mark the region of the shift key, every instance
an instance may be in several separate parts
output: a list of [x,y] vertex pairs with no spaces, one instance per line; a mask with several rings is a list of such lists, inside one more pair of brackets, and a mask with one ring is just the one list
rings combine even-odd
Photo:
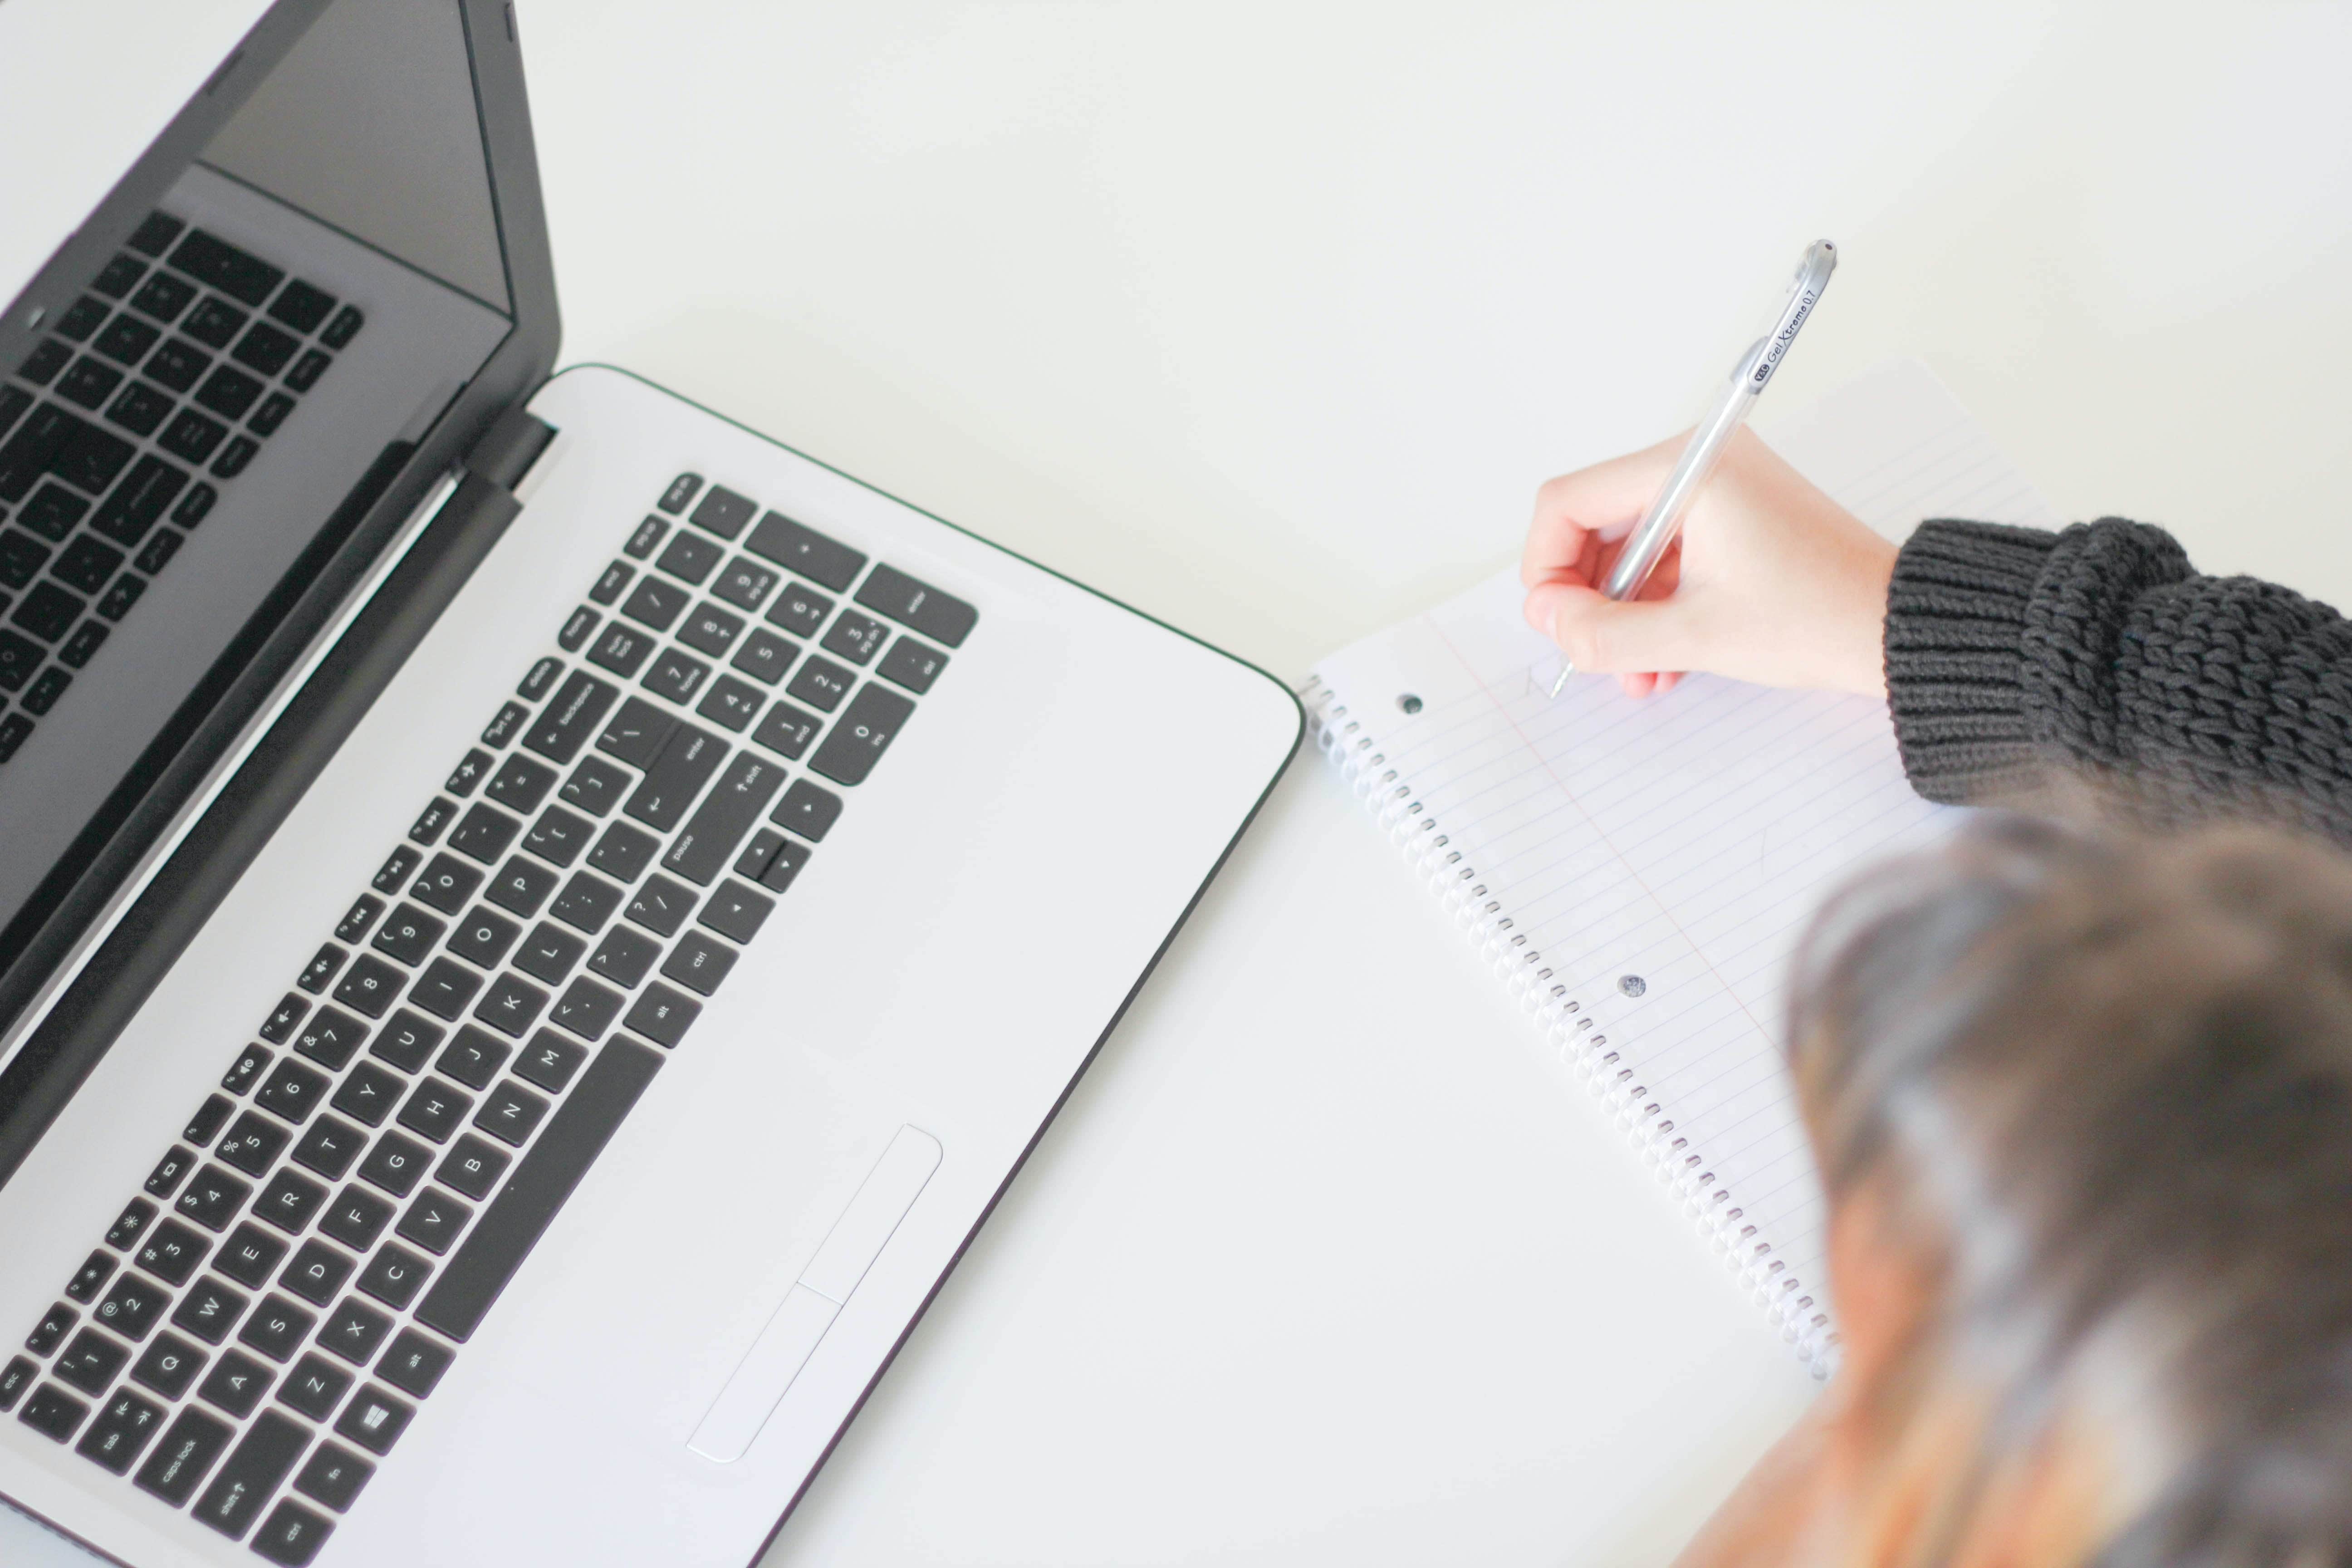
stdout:
[[523,740],[523,745],[559,764],[569,764],[593,733],[618,694],[616,687],[575,670],[544,709]]
[[679,724],[647,771],[645,779],[623,807],[625,814],[663,833],[677,826],[701,788],[722,763],[730,749],[716,736],[689,725]]
[[709,886],[728,864],[776,792],[785,773],[782,766],[748,751],[734,761],[679,836],[663,862],[664,868],[700,886]]

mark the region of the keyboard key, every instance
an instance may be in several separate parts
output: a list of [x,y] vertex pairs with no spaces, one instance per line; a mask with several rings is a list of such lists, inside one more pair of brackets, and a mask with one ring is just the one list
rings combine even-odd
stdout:
[[509,1044],[479,1027],[469,1025],[460,1029],[435,1064],[435,1070],[465,1086],[478,1089],[488,1085],[513,1050]]
[[143,592],[146,582],[131,574],[126,573],[116,579],[106,594],[100,597],[95,607],[96,614],[110,620],[119,621],[128,613]]
[[625,679],[633,677],[657,646],[657,640],[641,631],[616,621],[608,625],[586,655],[590,661]]
[[91,1301],[117,1268],[116,1260],[103,1249],[93,1251],[66,1286],[65,1294],[73,1300],[84,1303]]
[[386,907],[383,900],[368,895],[361,895],[337,925],[334,934],[337,941],[348,943],[357,942],[371,930]]
[[586,950],[586,942],[548,921],[539,923],[516,956],[514,967],[550,985],[561,984]]
[[[297,1163],[331,1181],[341,1180],[365,1147],[368,1134],[333,1115],[322,1115],[296,1144],[289,1157]],[[390,1077],[372,1063],[362,1063],[358,1072],[383,1078]],[[359,1073],[345,1080],[346,1089]],[[337,1099],[342,1099],[342,1090],[338,1090]]]
[[289,1059],[281,1061],[255,1097],[254,1104],[299,1127],[306,1121],[312,1110],[324,1101],[331,1083],[330,1079],[299,1062]]
[[733,868],[736,875],[756,880],[764,874],[786,841],[782,832],[772,827],[763,827],[755,833],[735,862]]
[[436,797],[423,812],[408,832],[408,837],[420,844],[429,846],[437,841],[456,816],[457,808],[454,802],[443,797]]
[[70,1307],[58,1302],[47,1312],[25,1342],[25,1348],[36,1356],[46,1359],[57,1351],[79,1318],[79,1314]]
[[406,1090],[404,1080],[371,1062],[362,1062],[346,1078],[331,1102],[333,1109],[370,1127],[379,1127]]
[[239,1351],[232,1349],[224,1352],[198,1388],[198,1397],[234,1416],[241,1418],[251,1414],[271,1384],[274,1375],[266,1365]]
[[589,865],[625,884],[634,882],[651,865],[660,847],[660,840],[625,822],[614,822],[605,828],[590,855]]
[[522,816],[536,810],[559,778],[555,769],[530,757],[519,753],[510,755],[499,768],[485,791],[486,797]]
[[713,658],[722,657],[746,625],[742,617],[706,602],[692,610],[677,634],[678,640],[687,646]]
[[591,738],[618,696],[617,688],[581,671],[572,673],[522,742],[527,748],[560,766],[569,764]]
[[462,910],[482,880],[482,872],[446,854],[438,854],[410,890],[413,897],[442,913],[455,915]]
[[680,939],[663,965],[663,975],[705,996],[714,994],[739,957],[735,949],[697,930]]
[[711,585],[710,592],[716,596],[746,611],[755,611],[782,579],[780,572],[750,558],[739,555],[730,561]]
[[623,807],[625,813],[661,833],[677,828],[696,796],[723,763],[730,748],[716,736],[689,725],[680,725],[646,772],[646,777]]
[[564,671],[563,662],[551,655],[535,661],[518,688],[518,694],[528,700],[536,702],[545,696],[555,681]]
[[879,621],[845,610],[835,621],[819,645],[824,648],[861,667],[868,661],[887,636],[887,628]]
[[215,1260],[215,1270],[236,1283],[257,1289],[264,1287],[288,1252],[288,1242],[258,1226],[250,1222],[240,1225],[223,1245]]
[[526,1034],[546,1005],[549,994],[510,974],[501,974],[490,984],[475,1013],[476,1017],[517,1039]]
[[121,1274],[92,1313],[92,1320],[135,1343],[144,1339],[171,1305],[171,1294],[135,1275]]
[[[139,1267],[176,1288],[186,1284],[211,1248],[209,1241],[192,1229],[174,1219],[165,1219],[154,1228],[134,1257]],[[93,1257],[103,1259],[103,1253]],[[68,1294],[74,1294],[69,1285]]]
[[212,356],[182,339],[174,338],[164,342],[150,358],[144,368],[148,376],[174,393],[187,393],[213,363]]
[[161,212],[154,212],[143,220],[127,242],[131,248],[150,258],[160,257],[184,227],[182,221]]
[[0,691],[19,690],[42,663],[44,650],[40,645],[13,633],[0,630]]
[[418,1070],[440,1043],[446,1031],[414,1012],[404,1009],[395,1014],[383,1026],[370,1047],[370,1053],[409,1073]]
[[490,880],[481,896],[508,912],[529,920],[554,890],[560,878],[541,864],[514,855]]
[[281,1169],[271,1177],[255,1205],[254,1212],[263,1219],[295,1236],[304,1230],[327,1200],[327,1188],[291,1169]]
[[665,869],[698,885],[707,886],[730,863],[741,843],[782,784],[783,771],[779,764],[748,752],[733,761],[674,842],[663,863]]
[[86,606],[86,601],[46,580],[37,584],[17,606],[11,618],[14,624],[43,641],[54,643],[67,634]]
[[159,574],[176,554],[185,536],[169,527],[154,531],[133,562],[139,570],[152,575]]
[[541,813],[524,839],[525,849],[559,868],[568,868],[587,847],[595,825],[561,806],[551,806]]
[[351,1058],[366,1037],[367,1025],[332,1005],[321,1006],[312,1019],[295,1035],[294,1050],[334,1070],[340,1070]]
[[[76,668],[84,667],[106,640],[110,628],[96,621],[85,621],[58,650],[58,658],[66,664]],[[0,638],[5,638],[5,634],[0,634]]]
[[258,443],[249,437],[240,435],[232,437],[213,461],[208,471],[215,477],[224,479],[235,478],[246,468],[258,451]]
[[282,1126],[250,1110],[241,1115],[215,1149],[220,1159],[251,1175],[261,1175],[268,1171],[290,1137]]
[[257,321],[250,326],[233,350],[230,357],[266,378],[275,376],[293,356],[299,347],[299,339],[266,322]]
[[635,569],[622,562],[609,563],[589,592],[588,597],[595,605],[610,606],[635,576]]
[[659,1054],[631,1040],[616,1039],[604,1046],[557,1110],[498,1196],[482,1212],[468,1237],[449,1258],[441,1277],[416,1309],[416,1321],[456,1342],[467,1341],[661,1065]]
[[646,988],[629,1011],[623,1026],[664,1047],[674,1047],[700,1012],[700,1003],[656,982]]
[[450,939],[449,952],[484,969],[496,968],[520,932],[518,923],[478,905],[458,923]]
[[414,1416],[414,1408],[371,1384],[353,1399],[334,1428],[340,1436],[381,1457],[389,1452]]
[[[198,1173],[175,1203],[175,1211],[216,1234],[224,1231],[252,1193],[250,1184],[216,1167],[209,1164]],[[272,1135],[282,1142],[286,1134],[273,1131]]]
[[108,546],[88,533],[78,535],[58,553],[50,572],[58,581],[81,593],[94,595],[102,589],[126,557],[121,551]]
[[128,1249],[144,1235],[158,1213],[155,1205],[142,1199],[133,1199],[110,1227],[104,1239],[107,1245],[119,1250]]
[[584,933],[594,934],[609,919],[621,903],[622,894],[619,889],[583,871],[574,874],[549,909],[551,916]]
[[632,990],[644,979],[661,952],[658,942],[625,926],[616,926],[607,935],[590,962],[591,970],[625,990]]
[[392,1205],[362,1188],[352,1184],[341,1191],[320,1224],[320,1233],[362,1252],[372,1247],[395,1212]]
[[[478,1201],[488,1197],[509,1163],[511,1156],[470,1131],[455,1142],[435,1172],[435,1179],[464,1195]],[[541,1031],[541,1039],[555,1038],[549,1031]]]
[[117,1476],[125,1476],[142,1450],[163,1427],[166,1413],[163,1407],[126,1390],[108,1400],[75,1450],[79,1456],[91,1459]]
[[225,1462],[191,1512],[193,1516],[235,1541],[247,1533],[267,1502],[310,1444],[310,1430],[271,1411],[257,1418]]
[[521,825],[486,804],[478,803],[467,809],[465,816],[449,836],[449,848],[486,865],[498,861],[512,842]]
[[627,698],[596,742],[599,749],[641,770],[650,766],[679,724],[676,717],[638,698]]
[[247,421],[247,428],[258,436],[266,437],[274,434],[296,406],[294,399],[283,393],[273,392],[265,396]]
[[372,880],[371,885],[377,892],[396,893],[421,863],[422,856],[417,850],[404,845],[394,849]]
[[216,364],[193,395],[194,403],[231,424],[241,419],[264,391],[263,384],[254,377],[227,364]]
[[142,437],[152,434],[174,407],[174,400],[167,394],[143,382],[133,380],[127,384],[106,411],[105,417],[110,422]]
[[305,352],[284,375],[284,384],[298,392],[308,392],[331,363],[331,356],[314,349]]
[[473,1105],[472,1098],[438,1079],[428,1078],[416,1086],[398,1114],[399,1123],[436,1143],[443,1143],[456,1131]]
[[473,1119],[474,1126],[513,1146],[520,1147],[544,1117],[550,1102],[509,1079],[502,1081],[487,1095]]
[[227,435],[227,426],[184,406],[173,419],[158,441],[165,451],[191,464],[201,464],[207,460]]
[[284,1568],[308,1568],[334,1530],[333,1522],[289,1499],[279,1500],[252,1538],[251,1550],[266,1561]]
[[268,314],[302,335],[316,330],[333,310],[337,302],[334,297],[300,279],[294,279],[288,282],[270,305]]
[[813,637],[834,607],[835,601],[797,583],[790,584],[766,614],[765,620],[802,638]]
[[13,1409],[26,1389],[37,1379],[39,1370],[37,1364],[25,1357],[19,1356],[10,1360],[0,1373],[0,1413]]
[[356,959],[333,993],[334,999],[370,1018],[381,1017],[394,999],[405,979],[402,972],[373,955],[364,952]]
[[184,1506],[207,1473],[228,1447],[235,1432],[229,1426],[191,1405],[182,1409],[137,1474],[134,1484],[174,1507]]
[[91,346],[99,353],[123,365],[135,365],[163,335],[156,327],[131,315],[118,312],[92,341]]
[[[398,1197],[406,1197],[430,1164],[431,1150],[394,1131],[381,1134],[359,1167],[360,1178]],[[322,1232],[334,1235],[322,1224]]]
[[[691,500],[702,483],[701,476],[689,472],[679,475],[671,482],[657,503],[661,510],[675,515]],[[658,519],[648,518],[647,521],[659,522]]]
[[647,557],[667,531],[669,525],[660,518],[647,514],[641,521],[624,546],[625,553],[634,558],[644,559]]
[[[19,366],[17,375],[37,386],[47,386],[73,357],[71,349],[65,343],[54,338],[43,341]],[[9,420],[10,425],[23,411],[20,405]]]
[[501,750],[513,741],[531,717],[530,710],[520,702],[509,701],[503,704],[479,737],[484,745]]
[[45,483],[18,515],[17,521],[25,527],[53,542],[63,542],[74,526],[89,510],[89,502],[57,483]]
[[447,1253],[472,1214],[470,1206],[436,1188],[427,1187],[410,1205],[396,1227],[396,1234],[437,1257]]
[[399,1391],[420,1399],[429,1396],[455,1357],[448,1348],[413,1329],[403,1329],[376,1367],[378,1376]]
[[620,610],[622,614],[657,633],[666,632],[687,605],[688,595],[685,591],[659,579],[648,577],[640,581]]
[[0,717],[0,763],[4,763],[15,754],[25,740],[32,733],[34,728],[32,721],[19,713]]
[[320,335],[320,342],[331,349],[341,351],[358,334],[364,323],[364,314],[355,307],[347,305],[338,311]]
[[409,990],[408,1000],[425,1012],[447,1021],[457,1021],[482,984],[481,975],[448,958],[436,958]]
[[731,661],[732,668],[764,684],[773,686],[789,670],[798,653],[797,645],[764,628],[752,628]]
[[357,1267],[353,1259],[315,1239],[304,1243],[278,1279],[278,1285],[314,1305],[326,1306]]
[[[24,499],[80,426],[80,422],[61,406],[44,402],[0,447],[0,503],[13,504]],[[88,504],[56,485],[47,486],[70,508],[85,508]],[[61,539],[64,534],[37,528],[54,539]],[[68,529],[79,515],[78,510],[65,522]],[[18,519],[32,526],[28,517]]]
[[855,785],[864,781],[915,710],[911,700],[883,687],[867,682],[860,689],[810,761],[810,769],[839,784]]
[[770,820],[813,842],[820,842],[841,814],[842,798],[803,779],[793,782]]
[[28,713],[37,716],[47,714],[68,687],[71,678],[65,671],[53,666],[45,670],[28,686],[20,700],[20,706]]
[[696,896],[692,889],[664,877],[657,876],[650,879],[631,902],[626,917],[631,922],[666,937],[674,934],[680,929],[693,908]]
[[208,1277],[189,1291],[171,1318],[173,1325],[211,1345],[221,1345],[245,1310],[248,1298]]
[[287,1406],[317,1422],[328,1419],[354,1382],[352,1375],[315,1352],[304,1354],[279,1386],[277,1398]]
[[360,1277],[357,1288],[397,1311],[407,1308],[430,1274],[430,1268],[423,1259],[391,1243],[382,1247]]
[[624,997],[583,976],[570,983],[550,1016],[551,1022],[588,1041],[601,1037],[619,1012]]
[[349,1298],[329,1316],[317,1342],[358,1368],[365,1366],[392,1330],[392,1320],[384,1313],[355,1298]]
[[856,602],[949,648],[959,647],[976,622],[978,611],[970,604],[939,591],[887,565],[878,563],[856,595]]
[[19,590],[28,584],[48,559],[51,552],[49,548],[24,533],[11,530],[0,535],[0,585]]
[[173,1146],[159,1162],[143,1184],[144,1190],[156,1197],[170,1198],[195,1163],[195,1156],[184,1147]]
[[765,700],[765,696],[756,687],[730,676],[721,676],[696,709],[698,715],[719,724],[730,732],[740,732],[756,718]]
[[373,1472],[373,1465],[333,1443],[322,1441],[296,1479],[293,1489],[339,1512],[346,1511]]
[[249,306],[259,306],[285,278],[283,270],[236,247],[200,229],[190,229],[169,257],[171,267]]
[[43,1385],[26,1403],[18,1417],[23,1423],[60,1444],[67,1441],[89,1412],[89,1405],[53,1385]]
[[91,1328],[82,1329],[58,1357],[51,1371],[60,1381],[92,1396],[102,1394],[130,1357],[130,1352]]
[[725,552],[722,547],[697,533],[680,531],[674,536],[656,562],[660,569],[692,584],[699,586],[717,566]]
[[583,606],[575,609],[559,633],[559,647],[568,653],[576,653],[585,643],[602,619],[600,615]]
[[76,342],[85,342],[110,313],[108,305],[101,300],[85,296],[79,299],[60,316],[55,329],[61,335]]
[[167,1331],[160,1334],[141,1355],[130,1373],[132,1380],[173,1401],[184,1395],[206,1363],[206,1353],[178,1335]]
[[866,555],[776,512],[769,510],[746,540],[743,548],[835,592],[847,588],[866,561]]
[[723,882],[703,905],[696,922],[740,942],[749,942],[774,906],[774,900],[741,883],[731,880]]
[[713,486],[692,513],[690,521],[723,539],[733,540],[757,510],[756,503],[721,486]]
[[184,279],[168,273],[159,271],[152,274],[132,294],[129,302],[131,308],[166,325],[175,321],[195,297],[197,290]]
[[56,383],[57,393],[69,401],[93,410],[100,407],[122,380],[122,373],[85,353]]
[[[514,1068],[516,1075],[552,1093],[560,1093],[567,1087],[588,1054],[583,1047],[549,1029],[541,1029],[517,1060]],[[445,1173],[442,1178],[471,1196],[480,1197],[485,1194],[471,1191]],[[468,1140],[462,1140],[452,1156],[465,1149]]]
[[824,658],[811,657],[803,663],[799,671],[785,688],[787,694],[828,713],[833,712],[856,681],[854,672]]
[[[287,1043],[309,1011],[311,1005],[308,1000],[292,993],[288,993],[257,1031],[265,1040],[280,1045]],[[249,1076],[239,1082],[226,1085],[233,1093],[240,1093],[260,1076],[257,1068]],[[269,1060],[268,1052],[260,1052],[263,1066]],[[232,1077],[238,1077],[238,1072],[233,1071]]]

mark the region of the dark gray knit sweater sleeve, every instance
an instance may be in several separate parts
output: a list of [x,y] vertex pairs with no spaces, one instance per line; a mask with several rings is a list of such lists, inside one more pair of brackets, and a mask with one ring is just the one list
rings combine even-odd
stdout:
[[2137,814],[2180,819],[2231,809],[2289,816],[2339,838],[2352,839],[2352,626],[2329,607],[2256,579],[2199,576],[2168,533],[2112,517],[2054,533],[1990,524],[1936,520],[1924,524],[1900,552],[1889,593],[1885,634],[1886,674],[1899,745],[1914,787],[1931,799],[1959,803],[2018,799],[2074,775],[2127,794]]

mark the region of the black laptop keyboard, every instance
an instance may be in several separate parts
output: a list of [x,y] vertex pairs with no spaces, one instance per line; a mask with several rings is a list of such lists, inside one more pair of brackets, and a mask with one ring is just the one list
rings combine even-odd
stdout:
[[189,1122],[0,1375],[0,1410],[281,1565],[310,1563],[628,1111],[835,825],[847,790],[866,780],[977,620],[973,607],[730,490],[686,474],[669,487],[456,769]]
[[218,500],[221,487],[240,475],[365,323],[359,309],[260,258],[159,211],[150,216],[0,388],[0,765],[12,758],[110,636]]

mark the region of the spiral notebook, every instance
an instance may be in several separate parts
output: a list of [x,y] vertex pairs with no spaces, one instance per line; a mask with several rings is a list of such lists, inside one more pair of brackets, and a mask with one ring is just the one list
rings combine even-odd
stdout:
[[[1699,676],[1660,699],[1629,700],[1608,677],[1574,677],[1556,701],[1548,699],[1559,656],[1522,621],[1517,572],[1508,570],[1449,602],[1325,659],[1303,693],[1319,742],[1565,1058],[1606,1103],[1803,1358],[1825,1373],[1837,1342],[1824,1275],[1823,1202],[1780,1052],[1787,969],[1795,945],[1822,896],[1865,862],[1930,843],[1958,815],[1922,802],[1906,785],[1884,703],[1829,694],[1778,691]],[[1783,456],[1874,528],[1897,540],[1928,515],[2054,527],[2052,511],[1923,364],[1889,363],[1763,432]]]

